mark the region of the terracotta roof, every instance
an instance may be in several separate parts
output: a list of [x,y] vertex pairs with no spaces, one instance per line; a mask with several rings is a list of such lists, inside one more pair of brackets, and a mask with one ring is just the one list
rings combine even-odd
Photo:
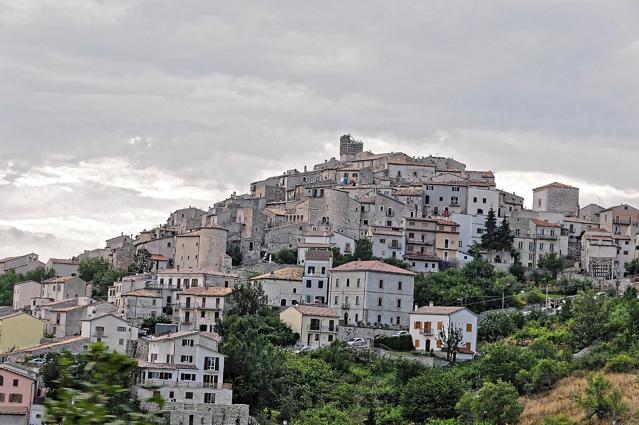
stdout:
[[178,293],[188,295],[209,296],[225,296],[230,294],[234,291],[232,288],[210,287],[193,287],[182,291]]
[[453,221],[440,219],[437,219],[436,221],[438,225],[443,225],[459,227],[459,224]]
[[465,308],[460,306],[424,306],[417,309],[412,313],[416,314],[420,314],[441,315],[449,315],[455,313],[459,311],[465,310]]
[[159,292],[151,290],[145,289],[140,289],[133,291],[123,294],[123,296],[134,296],[141,297],[156,298],[160,298],[161,296]]
[[268,273],[254,277],[250,280],[281,280],[298,281],[302,281],[303,274],[304,268],[299,266],[294,266],[292,267],[288,267],[274,271],[275,272]]
[[310,250],[306,253],[305,258],[305,260],[308,261],[325,261],[325,262],[329,261],[332,257],[332,253],[331,251],[323,250]]
[[332,269],[331,272],[365,271],[406,275],[411,276],[415,276],[416,274],[410,271],[379,261],[354,261],[342,265]]
[[73,343],[89,339],[81,336],[73,336],[71,337],[65,338],[58,340],[23,349],[14,351],[6,353],[12,355],[18,353],[28,353],[44,349],[47,349],[59,346]]
[[50,311],[55,312],[67,312],[87,307],[87,305],[73,305],[75,306],[71,306],[56,308],[50,309]]
[[165,256],[161,255],[151,255],[151,260],[156,261],[167,261],[167,258]]
[[577,217],[565,217],[564,220],[564,222],[574,223],[591,224],[596,225],[597,223]]
[[330,243],[302,243],[298,245],[298,248],[330,248],[334,246],[334,244]]
[[630,236],[626,235],[613,235],[614,240],[615,239],[624,240],[631,240]]
[[83,280],[79,278],[74,276],[66,276],[64,277],[59,277],[48,279],[42,282],[43,283],[49,284],[50,283],[64,283],[72,279],[76,279]]
[[545,220],[542,220],[533,218],[532,221],[536,226],[543,227],[549,227],[560,228],[562,227],[558,224],[549,222]]
[[458,346],[457,350],[459,353],[466,354],[474,354],[476,353],[472,350],[463,346],[459,347]]
[[533,189],[533,192],[550,188],[569,189],[578,189],[578,188],[561,183],[557,182],[552,182],[552,183],[539,187]]
[[399,196],[419,196],[423,195],[423,189],[419,188],[396,188],[394,191],[394,195]]
[[290,307],[295,309],[304,315],[318,316],[327,317],[334,317],[338,318],[340,317],[337,311],[333,309],[326,307],[322,307],[306,305],[297,305]]

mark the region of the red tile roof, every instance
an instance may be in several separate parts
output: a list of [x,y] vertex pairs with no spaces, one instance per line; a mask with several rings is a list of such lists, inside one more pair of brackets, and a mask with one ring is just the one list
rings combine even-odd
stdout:
[[296,266],[294,267],[288,267],[277,270],[273,272],[260,275],[253,278],[250,280],[277,280],[298,281],[302,281],[303,274],[304,268]]
[[562,227],[558,224],[549,222],[545,220],[535,219],[533,218],[532,220],[535,225],[537,226],[544,227],[549,227],[560,228]]
[[332,269],[331,272],[365,271],[369,271],[383,273],[400,274],[402,275],[415,276],[416,274],[410,271],[379,261],[354,261],[342,265]]
[[327,317],[334,317],[338,318],[340,317],[337,311],[333,309],[326,307],[322,307],[306,305],[297,305],[290,307],[295,309],[304,315],[316,316]]
[[455,313],[459,311],[465,310],[465,308],[460,306],[424,306],[415,310],[413,313],[418,314],[441,315],[449,315]]

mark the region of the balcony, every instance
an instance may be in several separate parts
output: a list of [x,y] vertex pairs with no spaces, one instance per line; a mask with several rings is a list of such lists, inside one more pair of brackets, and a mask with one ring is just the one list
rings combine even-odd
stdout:
[[554,235],[547,235],[537,234],[537,239],[548,240],[557,240],[558,238],[558,236]]
[[336,325],[332,327],[331,327],[327,325],[316,327],[310,326],[310,325],[306,327],[309,332],[333,333],[337,333],[337,327]]
[[342,309],[350,309],[351,306],[350,303],[342,303],[341,306]]
[[401,250],[402,249],[401,245],[397,244],[395,244],[389,243],[388,246],[389,249],[397,250]]
[[211,389],[215,389],[219,390],[224,389],[232,389],[232,384],[228,384],[208,382],[208,383],[189,381],[175,381],[175,379],[166,380],[158,379],[137,379],[137,385],[148,385],[171,388],[176,388]]
[[422,329],[419,329],[420,336],[421,335],[427,336],[431,336],[435,335],[436,331],[434,329],[430,328],[426,328]]

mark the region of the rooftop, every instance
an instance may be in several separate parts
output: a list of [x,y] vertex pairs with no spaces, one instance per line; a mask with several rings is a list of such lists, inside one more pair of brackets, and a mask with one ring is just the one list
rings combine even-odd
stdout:
[[81,336],[73,336],[71,337],[65,338],[51,342],[44,343],[36,346],[10,352],[10,354],[23,353],[28,353],[37,351],[45,349],[48,349],[63,345],[79,342],[85,340],[89,339]]
[[253,278],[250,280],[279,280],[298,281],[302,281],[304,267],[294,266],[292,267],[288,267],[277,270],[270,273],[260,275]]
[[549,222],[545,220],[542,220],[533,218],[532,221],[536,226],[543,227],[549,227],[560,228],[562,227],[558,224]]
[[416,309],[413,313],[419,314],[440,315],[449,315],[466,309],[460,306],[424,306]]
[[141,297],[156,298],[160,298],[161,296],[159,292],[147,289],[139,289],[134,291],[123,294],[125,296],[134,296]]
[[347,263],[332,269],[332,272],[366,271],[383,273],[398,274],[410,276],[415,276],[416,274],[410,271],[379,261],[372,260],[374,261],[355,261]]
[[305,260],[308,261],[320,261],[329,262],[332,257],[332,253],[331,251],[323,250],[308,250],[305,256]]
[[571,186],[558,182],[552,182],[552,183],[539,187],[533,189],[533,192],[552,188],[565,189],[573,189],[578,190],[578,188]]
[[188,269],[183,269],[171,268],[167,269],[161,270],[156,273],[159,275],[173,274],[190,275],[205,275],[226,277],[235,278],[239,277],[233,273],[226,273],[216,270],[208,268]]
[[57,277],[49,279],[46,280],[42,282],[47,284],[52,283],[64,283],[72,279],[76,279],[83,280],[79,278],[74,276],[66,276],[64,277]]
[[289,307],[298,311],[302,314],[311,316],[332,317],[338,318],[340,317],[337,311],[333,309],[326,307],[322,307],[306,305],[297,305]]

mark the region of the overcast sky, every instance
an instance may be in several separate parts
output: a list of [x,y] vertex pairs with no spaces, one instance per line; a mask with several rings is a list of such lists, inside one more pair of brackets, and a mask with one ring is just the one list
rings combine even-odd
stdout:
[[639,83],[639,4],[636,0],[418,1],[226,2],[175,0],[122,1],[0,0],[0,257],[35,251],[43,258],[69,256],[104,245],[105,238],[138,231],[164,222],[171,211],[190,204],[205,208],[235,191],[246,192],[251,181],[338,155],[338,136],[349,131],[372,151],[402,151],[415,155],[440,154],[466,162],[470,169],[494,169],[499,187],[522,194],[530,202],[532,187],[557,180],[581,187],[581,203],[639,203]]

